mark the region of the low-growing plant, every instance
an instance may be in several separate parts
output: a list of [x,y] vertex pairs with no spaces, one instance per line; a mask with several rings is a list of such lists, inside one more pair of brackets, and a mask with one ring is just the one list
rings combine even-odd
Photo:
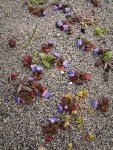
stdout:
[[72,70],[69,71],[69,79],[70,81],[75,83],[77,85],[82,85],[84,81],[87,81],[91,79],[91,75],[88,73],[84,73],[80,71],[77,71],[76,69],[76,71],[72,69]]
[[108,76],[109,78],[108,72],[111,70],[113,70],[113,60],[112,51],[108,50],[110,49],[105,49],[105,47],[101,47],[99,48],[95,48],[94,51],[95,56],[97,54],[99,57],[96,62],[95,65],[95,67],[98,67],[102,65],[104,69],[103,75],[105,83],[106,82],[108,81]]

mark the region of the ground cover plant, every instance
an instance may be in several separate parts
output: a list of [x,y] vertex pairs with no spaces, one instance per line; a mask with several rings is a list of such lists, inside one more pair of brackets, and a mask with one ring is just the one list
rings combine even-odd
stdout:
[[[66,150],[99,149],[101,150],[106,149],[110,150],[112,147],[112,131],[111,125],[112,109],[112,102],[113,96],[112,87],[113,83],[112,76],[113,65],[112,46],[112,32],[111,28],[112,2],[95,0],[85,1],[71,1],[31,0],[26,2],[13,0],[9,2],[2,1],[1,12],[2,16],[3,34],[1,34],[3,39],[1,52],[0,79],[1,94],[0,107],[1,132],[2,140],[1,149],[39,150]],[[111,12],[107,13],[109,9]],[[11,8],[12,12],[8,9]]]

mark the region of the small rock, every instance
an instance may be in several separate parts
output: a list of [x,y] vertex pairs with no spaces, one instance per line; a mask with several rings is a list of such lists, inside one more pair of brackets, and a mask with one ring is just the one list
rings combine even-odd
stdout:
[[61,36],[61,33],[57,33],[56,36],[59,37]]
[[72,85],[72,82],[69,82],[69,85]]

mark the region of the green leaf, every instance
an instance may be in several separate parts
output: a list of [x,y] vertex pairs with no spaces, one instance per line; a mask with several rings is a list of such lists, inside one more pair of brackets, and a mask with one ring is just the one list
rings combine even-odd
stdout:
[[104,56],[104,60],[107,60],[105,61],[109,60],[112,55],[112,52],[107,51],[105,52],[103,58]]
[[75,119],[76,122],[80,124],[84,123],[83,122],[82,118],[79,117]]
[[40,63],[36,60],[32,60],[32,63],[34,64],[38,64]]
[[46,58],[48,62],[50,62],[54,60],[54,56],[52,54],[48,54],[47,56],[46,54]]
[[48,68],[50,68],[50,63],[47,62],[49,61],[43,60],[42,59],[42,63]]
[[39,53],[38,55],[42,60],[46,59],[46,54],[42,53]]
[[96,27],[94,31],[94,35],[96,36],[100,36],[100,35],[105,33],[107,29],[106,27],[102,28]]
[[30,0],[31,5],[32,4],[35,4],[36,2],[36,0]]
[[32,50],[32,54],[33,56],[37,56],[37,51],[36,50]]

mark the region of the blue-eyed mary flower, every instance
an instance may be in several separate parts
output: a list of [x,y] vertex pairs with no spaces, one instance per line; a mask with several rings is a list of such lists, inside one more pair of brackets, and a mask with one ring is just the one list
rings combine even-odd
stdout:
[[52,124],[56,122],[54,121],[57,121],[59,119],[55,116],[51,117],[50,116],[49,120]]
[[51,10],[56,11],[59,9],[57,5],[54,5]]
[[98,54],[99,50],[100,52],[99,48],[95,48],[93,51],[94,56],[95,55]]
[[70,7],[65,7],[64,9],[64,13],[69,13],[71,11]]
[[69,72],[69,77],[74,77],[75,73],[75,72],[72,68]]
[[57,105],[57,110],[60,114],[63,110],[63,108],[59,102]]
[[58,23],[57,21],[57,24],[59,27],[63,26],[63,22],[59,21]]
[[42,95],[43,97],[47,99],[48,98],[51,96],[51,92],[47,90],[45,90]]
[[94,108],[96,108],[98,105],[98,101],[96,100],[92,100],[91,102],[91,106]]
[[77,39],[76,44],[78,48],[81,44],[82,46],[82,39]]
[[66,68],[68,68],[69,65],[67,60],[66,59],[63,63],[63,66]]

